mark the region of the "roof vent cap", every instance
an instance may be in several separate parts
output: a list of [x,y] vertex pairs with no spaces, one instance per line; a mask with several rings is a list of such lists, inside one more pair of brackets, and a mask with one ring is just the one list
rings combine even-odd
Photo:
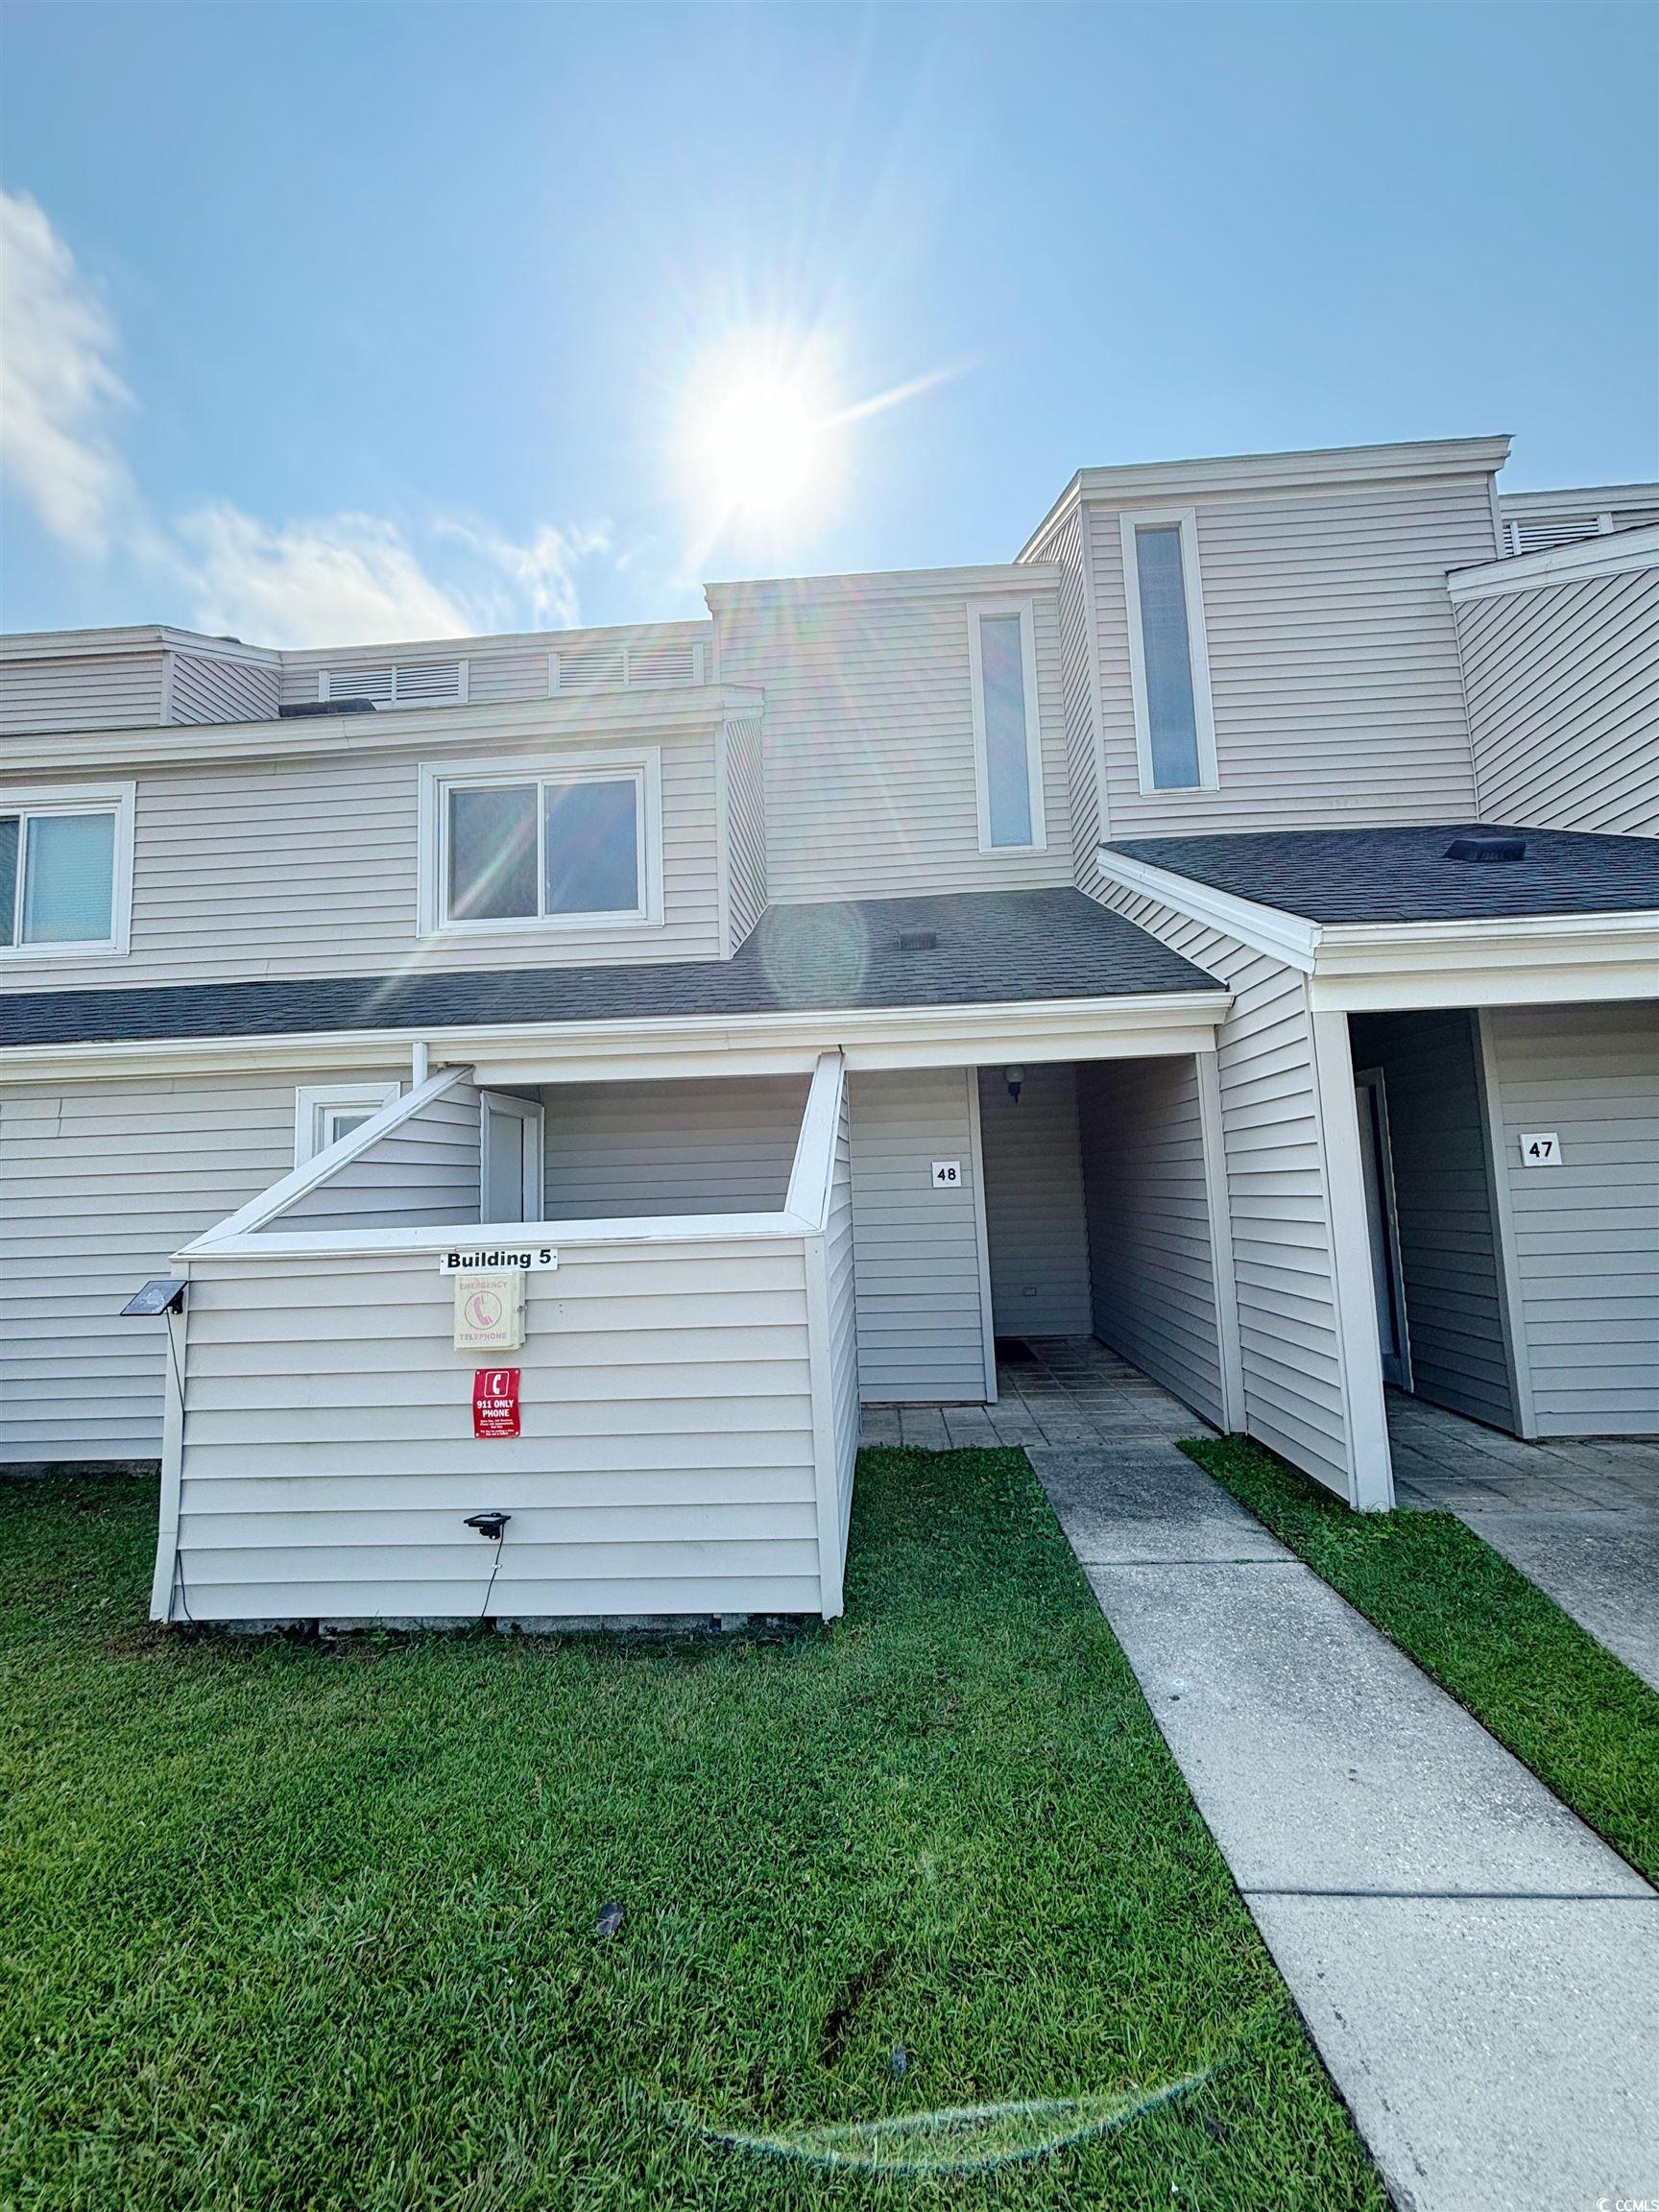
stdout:
[[923,951],[935,950],[937,946],[937,935],[936,930],[923,928],[902,931],[897,942],[901,951]]
[[1475,863],[1504,863],[1521,861],[1525,858],[1527,850],[1525,838],[1507,835],[1479,834],[1455,837],[1446,850],[1445,857],[1454,861]]

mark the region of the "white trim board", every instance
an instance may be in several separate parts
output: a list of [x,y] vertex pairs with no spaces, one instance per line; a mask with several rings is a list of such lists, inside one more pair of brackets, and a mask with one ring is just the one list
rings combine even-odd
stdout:
[[1659,566],[1659,524],[1594,537],[1560,547],[1509,557],[1447,573],[1447,588],[1454,603],[1498,596],[1506,593]]
[[1214,990],[940,1007],[688,1018],[678,1022],[531,1022],[298,1033],[271,1036],[14,1046],[0,1054],[0,1086],[7,1082],[98,1081],[120,1075],[182,1075],[212,1070],[301,1072],[382,1067],[402,1060],[423,1043],[434,1061],[476,1067],[492,1084],[589,1081],[613,1074],[643,1079],[744,1073],[809,1073],[823,1050],[839,1046],[850,1067],[869,1070],[974,1064],[1018,1056],[1030,1060],[1112,1058],[1214,1050],[1214,1029],[1232,1007],[1231,994],[1218,985]]

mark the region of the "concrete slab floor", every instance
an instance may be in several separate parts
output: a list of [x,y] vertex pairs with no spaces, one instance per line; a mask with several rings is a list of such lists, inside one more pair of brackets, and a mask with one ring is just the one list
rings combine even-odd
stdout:
[[1654,1689],[1659,1691],[1659,1511],[1583,1510],[1526,1513],[1470,1508],[1459,1516]]

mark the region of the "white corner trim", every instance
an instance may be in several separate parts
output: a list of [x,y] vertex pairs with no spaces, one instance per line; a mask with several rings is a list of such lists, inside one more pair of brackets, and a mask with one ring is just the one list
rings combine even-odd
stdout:
[[1659,566],[1659,524],[1594,537],[1564,546],[1498,560],[1447,573],[1447,590],[1455,603],[1497,596],[1509,592],[1634,571]]
[[1306,974],[1312,974],[1321,938],[1321,926],[1286,911],[1266,906],[1123,854],[1102,845],[1096,856],[1099,872],[1109,880],[1166,904]]
[[[20,944],[0,947],[0,966],[10,973],[37,961],[83,958],[96,959],[127,957],[131,945],[136,784],[131,781],[98,784],[0,785],[0,812],[17,811],[31,815],[113,812],[114,818],[111,871],[111,934],[106,939]],[[18,852],[18,897],[21,902],[27,856],[26,832]]]
[[985,1403],[996,1404],[998,1399],[995,1340],[995,1323],[990,1260],[980,1100],[976,1067],[969,1066],[965,1070],[973,1182],[972,1189],[977,1265]]
[[838,1050],[821,1053],[813,1071],[798,1135],[783,1211],[812,1224],[819,1233],[828,1227],[844,1077],[844,1061]]
[[469,1075],[469,1068],[453,1067],[429,1077],[426,1082],[388,1103],[357,1130],[285,1175],[231,1214],[185,1246],[174,1257],[184,1260],[210,1252],[228,1242],[251,1235],[310,1190],[325,1183],[381,1139]]
[[1367,1214],[1364,1195],[1355,1083],[1347,1016],[1336,1012],[1314,1012],[1310,1004],[1308,1014],[1331,1246],[1339,1370],[1341,1376],[1349,1459],[1349,1503],[1356,1510],[1388,1510],[1395,1500]]
[[1228,1433],[1243,1433],[1247,1415],[1225,1142],[1225,1118],[1217,1053],[1194,1054],[1212,1261],[1213,1291],[1216,1314],[1223,1419]]
[[1478,1007],[1471,1011],[1476,1053],[1476,1077],[1481,1116],[1481,1131],[1496,1241],[1497,1285],[1518,1431],[1525,1440],[1536,1440],[1538,1431],[1508,1166],[1509,1152],[1503,1105],[1502,1074],[1490,1013]]
[[[1198,552],[1196,509],[1188,506],[1125,512],[1118,517],[1131,673],[1131,689],[1141,792],[1145,795],[1190,789],[1214,790],[1219,784],[1208,652]],[[1199,777],[1196,785],[1160,785],[1155,779],[1139,574],[1138,535],[1145,527],[1176,528],[1179,534]]]
[[[1037,679],[1034,608],[1030,598],[970,600],[968,611],[972,714],[974,733],[978,847],[981,854],[1004,855],[1046,850],[1046,837],[1040,706]],[[1026,844],[995,844],[992,832],[987,727],[984,707],[981,625],[986,617],[1018,618],[1020,625],[1028,807],[1031,835]]]

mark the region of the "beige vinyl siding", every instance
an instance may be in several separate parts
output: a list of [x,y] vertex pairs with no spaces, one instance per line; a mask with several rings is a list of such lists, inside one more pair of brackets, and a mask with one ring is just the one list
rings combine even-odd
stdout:
[[1108,887],[1101,901],[1213,974],[1235,994],[1234,1008],[1216,1035],[1247,1432],[1343,1496],[1350,1496],[1353,1459],[1345,1400],[1335,1271],[1311,1019],[1302,974],[1138,893]]
[[[788,595],[733,600],[720,616],[720,666],[725,683],[764,686],[769,897],[776,902],[1000,889],[1069,882],[1071,871],[1056,598],[1052,587],[1034,590],[1034,618],[1047,846],[1033,854],[979,852],[969,637],[969,597],[902,589],[844,594],[806,583]],[[1033,595],[1013,570],[1006,586],[973,595],[991,602]]]
[[768,892],[762,727],[759,717],[750,717],[729,725],[723,738],[726,749],[726,803],[728,811],[729,950],[734,951],[748,938],[766,907]]
[[613,1082],[548,1086],[544,1092],[544,1214],[549,1220],[776,1211],[783,1207],[807,1092],[807,1078],[793,1075],[656,1082]]
[[[151,1276],[169,1273],[172,1254],[276,1182],[294,1165],[296,1089],[293,1079],[253,1077],[86,1083],[58,1088],[14,1086],[0,1094],[0,1461],[155,1457],[160,1450],[163,1330],[159,1321],[119,1318],[119,1307]],[[370,1070],[341,1080],[385,1079],[392,1071]]]
[[[865,1403],[984,1402],[987,1390],[981,1290],[979,1198],[974,1185],[973,1070],[857,1072],[850,1077],[854,1229],[857,1303],[857,1358],[861,1392]],[[956,1190],[931,1188],[931,1163],[948,1158],[961,1161],[963,1184]]]
[[477,1223],[481,1217],[481,1159],[480,1094],[474,1085],[464,1081],[454,1085],[292,1203],[265,1227],[272,1233]]
[[1455,610],[1473,734],[1481,818],[1495,822],[1591,831],[1659,835],[1659,565],[1645,569],[1459,601]]
[[1196,1069],[1190,1055],[1088,1065],[1077,1070],[1083,1166],[1093,1268],[1093,1333],[1217,1428],[1226,1428],[1214,1265]]
[[158,726],[163,720],[165,655],[159,647],[126,653],[0,661],[0,735]]
[[705,680],[711,681],[712,623],[701,622],[466,637],[289,651],[281,655],[281,703],[294,704],[318,700],[320,671],[461,661],[468,662],[468,703],[472,705],[544,698],[549,694],[549,654],[628,644],[638,651],[688,642],[703,644]]
[[1100,821],[1094,701],[1090,662],[1094,615],[1084,555],[1083,510],[1073,503],[1063,512],[1046,534],[1030,548],[1031,558],[1057,564],[1064,571],[1058,594],[1062,694],[1070,812],[1077,881],[1093,883],[1093,855],[1104,830]]
[[452,1286],[427,1254],[346,1261],[225,1259],[195,1263],[186,1326],[189,1399],[181,1472],[179,1577],[190,1613],[199,1620],[476,1618],[483,1604],[493,1552],[463,1521],[487,1506],[512,1512],[490,1614],[507,1621],[818,1612],[820,1592],[803,1239],[782,1238],[735,1246],[639,1244],[563,1248],[557,1273],[531,1273],[521,1370],[522,1436],[475,1441],[470,1398],[477,1355],[452,1350]]
[[985,1205],[995,1330],[999,1336],[1088,1335],[1091,1331],[1090,1269],[1074,1070],[1068,1063],[1025,1067],[1020,1100],[1013,1101],[1001,1067],[977,1071]]
[[1472,1015],[1463,1010],[1349,1017],[1356,1070],[1382,1069],[1388,1118],[1412,1389],[1421,1398],[1503,1430],[1517,1427],[1504,1327],[1492,1204],[1484,1099]]
[[[433,938],[417,945],[419,754],[301,757],[215,768],[150,772],[138,778],[135,808],[132,950],[125,960],[55,958],[50,978],[54,986],[155,984],[272,978],[713,958],[719,948],[712,734],[661,743],[665,923]],[[520,730],[507,734],[480,728],[476,757],[495,758],[523,751],[527,773],[555,761],[571,741],[526,742]],[[445,766],[464,769],[467,757],[446,749]],[[613,748],[637,754],[639,739]]]
[[1112,835],[1464,820],[1475,808],[1472,759],[1446,570],[1493,558],[1493,522],[1486,480],[1468,477],[1289,497],[1215,499],[1196,504],[1198,555],[1213,696],[1219,789],[1142,794],[1139,786],[1118,509],[1089,506],[1108,810]]
[[[1659,1433],[1659,1006],[1650,1004],[1504,1009],[1482,1012],[1495,1081],[1517,1283],[1537,1430],[1540,1436]],[[1533,1132],[1558,1135],[1561,1165],[1529,1169],[1521,1165],[1520,1137]]]
[[251,662],[209,655],[174,652],[172,664],[169,721],[180,724],[210,724],[275,720],[278,710],[279,676],[276,661]]

